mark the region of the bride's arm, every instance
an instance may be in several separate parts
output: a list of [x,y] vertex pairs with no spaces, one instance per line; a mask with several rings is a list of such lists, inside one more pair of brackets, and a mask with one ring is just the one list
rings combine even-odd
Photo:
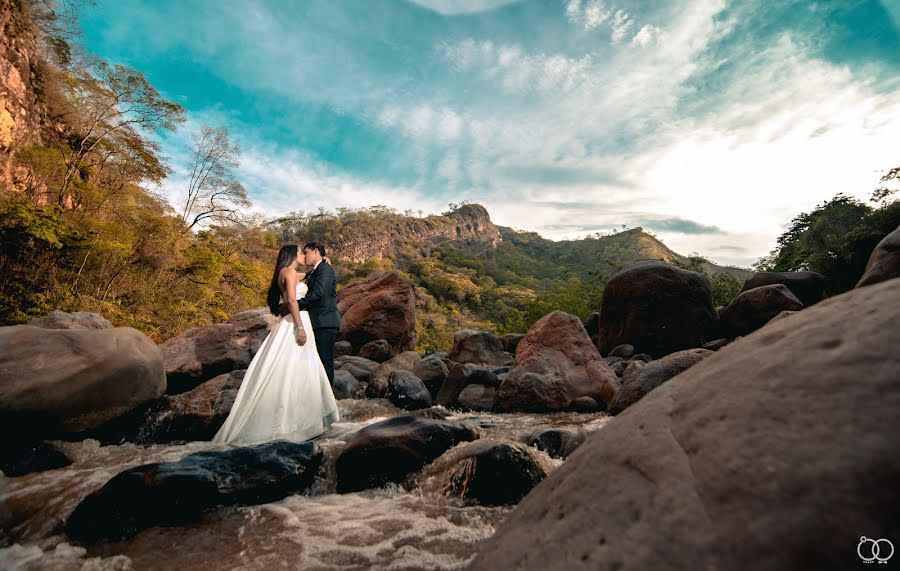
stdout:
[[[295,293],[288,294],[288,309],[294,322],[294,334],[298,345],[303,345],[306,341],[306,333],[301,320],[299,312],[299,308]],[[285,280],[285,288],[286,292],[296,292],[296,288],[298,279],[296,272],[288,271]]]

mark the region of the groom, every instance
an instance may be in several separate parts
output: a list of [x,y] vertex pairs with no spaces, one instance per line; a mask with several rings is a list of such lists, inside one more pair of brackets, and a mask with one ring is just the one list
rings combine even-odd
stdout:
[[324,246],[317,242],[309,242],[302,249],[305,265],[314,267],[305,275],[308,291],[304,297],[298,300],[300,311],[308,311],[314,332],[317,351],[327,374],[329,381],[333,386],[334,376],[334,349],[336,337],[340,329],[340,317],[336,304],[336,278],[334,268],[323,260],[326,253]]

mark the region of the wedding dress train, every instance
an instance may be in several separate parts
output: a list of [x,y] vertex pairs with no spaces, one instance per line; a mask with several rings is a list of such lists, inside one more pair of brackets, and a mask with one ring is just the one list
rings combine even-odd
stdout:
[[[277,440],[304,441],[320,435],[339,419],[336,401],[325,370],[317,353],[314,334],[308,312],[300,311],[300,317],[308,339],[302,347],[296,344],[293,319],[289,314],[281,319],[275,329],[271,331],[250,363],[228,418],[213,438],[213,442],[242,446]],[[306,284],[298,283],[296,291],[297,300],[307,293]]]

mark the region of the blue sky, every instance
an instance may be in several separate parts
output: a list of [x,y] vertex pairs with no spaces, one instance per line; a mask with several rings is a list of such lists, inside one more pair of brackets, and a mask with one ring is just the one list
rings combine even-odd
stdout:
[[483,202],[497,224],[536,231],[552,239],[574,238],[620,226],[644,226],[680,253],[698,252],[720,263],[747,265],[768,252],[791,217],[841,192],[866,199],[884,169],[900,165],[900,0],[640,0],[431,0],[287,1],[100,0],[85,9],[81,20],[86,48],[102,57],[140,69],[163,94],[187,108],[189,123],[164,143],[175,171],[162,190],[175,201],[181,194],[189,133],[202,124],[227,127],[242,149],[240,175],[257,209],[268,216],[323,207],[384,205],[439,214],[449,202]]

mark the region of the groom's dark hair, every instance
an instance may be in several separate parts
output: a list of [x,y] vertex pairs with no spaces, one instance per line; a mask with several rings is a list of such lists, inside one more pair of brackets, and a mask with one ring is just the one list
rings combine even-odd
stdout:
[[318,242],[309,242],[303,246],[303,250],[317,250],[322,257],[326,256],[326,251],[324,245]]

